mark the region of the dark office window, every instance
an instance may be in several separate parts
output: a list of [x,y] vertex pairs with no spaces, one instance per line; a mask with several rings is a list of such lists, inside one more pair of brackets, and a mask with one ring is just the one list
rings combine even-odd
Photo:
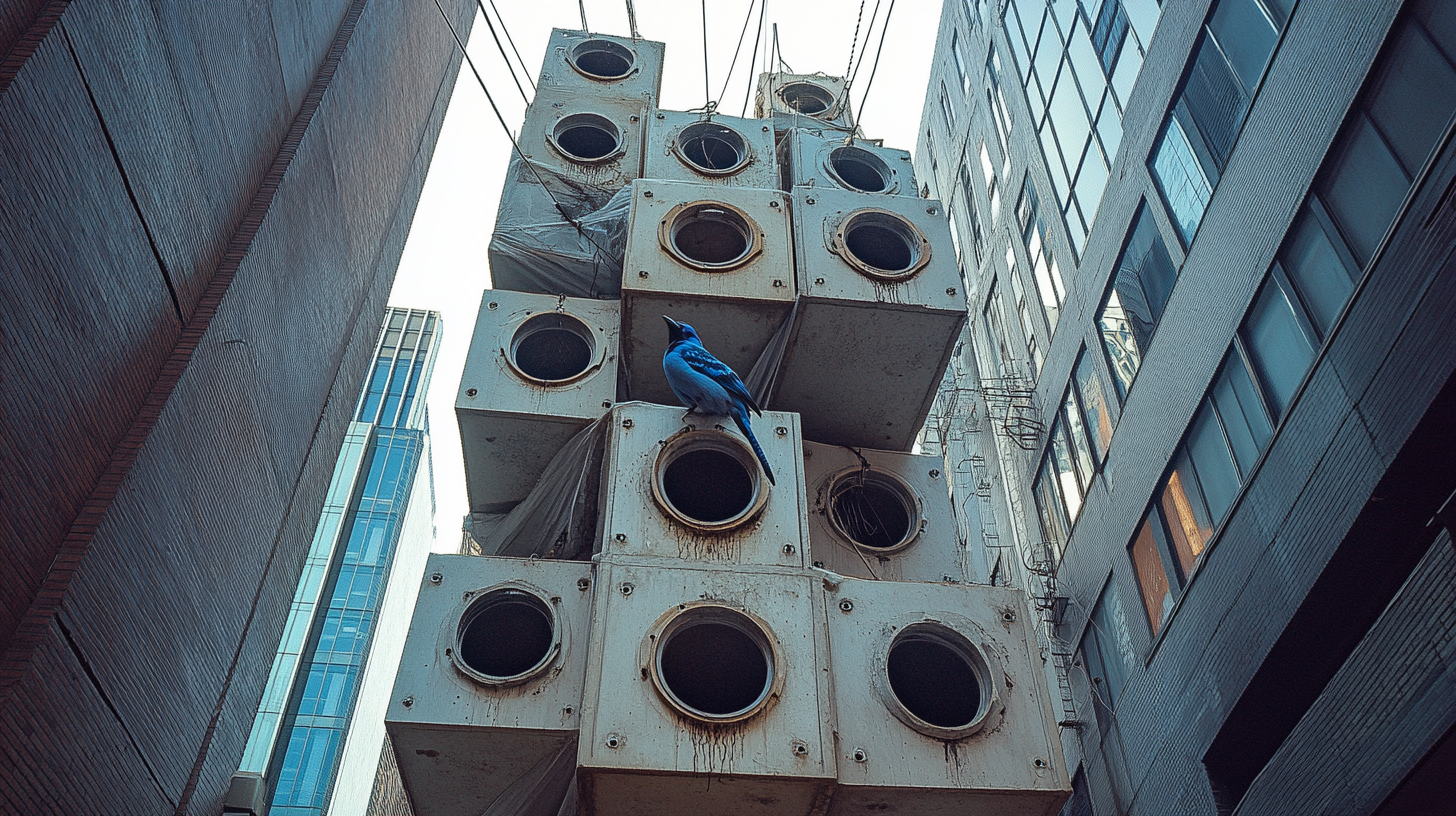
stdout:
[[1240,346],[1235,343],[1216,378],[1208,397],[1226,433],[1241,480],[1247,478],[1258,456],[1272,433],[1271,420],[1243,359]]
[[1073,371],[1073,384],[1096,461],[1100,463],[1106,456],[1111,437],[1116,423],[1112,406],[1108,399],[1101,376],[1097,372],[1091,355],[1084,349],[1079,355]]
[[1314,358],[1317,343],[1304,326],[1283,287],[1275,276],[1269,276],[1240,330],[1240,337],[1247,349],[1273,416],[1282,417]]
[[951,50],[953,58],[963,89],[963,93],[970,93],[970,81],[962,46],[959,40],[958,31],[952,30]]
[[1254,0],[1221,0],[1216,4],[1199,40],[1179,94],[1167,118],[1150,162],[1152,173],[1185,243],[1190,243],[1229,156],[1264,71],[1270,61],[1287,13]]
[[1369,120],[1362,116],[1353,121],[1346,134],[1336,166],[1324,184],[1321,197],[1349,243],[1359,263],[1363,266],[1370,261],[1378,244],[1394,217],[1410,185],[1410,180],[1393,153]]
[[1206,402],[1203,409],[1196,415],[1184,447],[1194,470],[1188,474],[1183,487],[1188,497],[1188,505],[1192,508],[1202,540],[1190,546],[1191,554],[1196,558],[1217,524],[1226,516],[1240,485],[1239,476],[1217,416]]
[[1315,196],[1311,198],[1296,222],[1279,257],[1280,264],[1293,283],[1322,338],[1328,335],[1336,318],[1352,293],[1357,274],[1356,263]]
[[1129,20],[1120,0],[1104,0],[1091,34],[1092,44],[1097,53],[1104,73],[1109,78],[1113,76],[1117,55],[1121,48],[1129,27]]
[[1167,615],[1171,611],[1172,599],[1168,577],[1160,551],[1161,547],[1153,528],[1162,525],[1154,509],[1150,509],[1129,548],[1137,582],[1151,630],[1154,637],[1159,633]]
[[1105,733],[1127,680],[1128,668],[1126,660],[1120,647],[1120,620],[1122,616],[1115,584],[1110,579],[1090,614],[1079,648],[1081,658],[1091,686],[1093,705],[1100,726]]
[[1006,377],[1006,364],[1010,359],[1007,348],[1006,335],[1002,324],[1003,316],[1002,300],[995,279],[990,284],[987,303],[983,311],[983,324],[988,338],[988,351],[996,377]]
[[1099,327],[1120,398],[1125,398],[1170,295],[1177,273],[1146,203],[1142,202],[1136,214],[1122,252],[1118,259],[1109,289],[1098,317]]
[[1069,385],[1063,403],[1061,418],[1067,428],[1071,449],[1073,463],[1076,468],[1084,496],[1096,469],[1093,451],[1073,386]]
[[1059,558],[1065,547],[1068,535],[1069,522],[1066,513],[1066,509],[1057,487],[1055,470],[1049,455],[1043,459],[1042,465],[1033,484],[1033,495],[1041,523],[1044,539],[1052,546],[1054,554]]
[[1054,332],[1058,323],[1061,305],[1066,298],[1066,288],[1058,263],[1047,242],[1050,237],[1035,188],[1028,173],[1024,182],[1021,196],[1017,205],[1017,216],[1022,232],[1039,301],[1050,332]]

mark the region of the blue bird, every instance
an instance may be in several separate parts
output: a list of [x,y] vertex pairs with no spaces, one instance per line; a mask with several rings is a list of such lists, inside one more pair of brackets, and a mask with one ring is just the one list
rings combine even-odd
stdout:
[[682,404],[689,408],[683,419],[695,412],[711,415],[731,417],[750,443],[770,484],[776,483],[765,454],[750,427],[749,410],[761,416],[762,412],[737,374],[706,350],[693,327],[663,315],[669,330],[669,343],[663,358],[663,367],[669,386]]

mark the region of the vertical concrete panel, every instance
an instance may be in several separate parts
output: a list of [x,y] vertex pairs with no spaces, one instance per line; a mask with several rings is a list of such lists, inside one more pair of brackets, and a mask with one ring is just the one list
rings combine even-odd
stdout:
[[61,540],[127,429],[177,336],[179,325],[168,293],[63,37],[54,34],[36,51],[0,100],[0,252],[0,333],[5,351],[0,354],[0,451],[0,477],[6,485],[0,527],[7,545],[0,549],[0,643],[5,643],[32,600]]
[[[0,812],[11,813],[126,813],[138,816],[172,814],[176,803],[163,794],[121,723],[88,678],[85,667],[71,649],[61,628],[54,622],[47,629],[23,678],[15,685],[13,695],[0,703]],[[45,756],[44,762],[36,762],[38,753]]]

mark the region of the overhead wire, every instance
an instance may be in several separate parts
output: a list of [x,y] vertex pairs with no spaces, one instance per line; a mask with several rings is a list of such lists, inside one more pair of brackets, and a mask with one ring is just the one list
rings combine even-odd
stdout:
[[865,1],[866,0],[860,0],[854,33],[852,40],[849,58],[844,74],[847,79],[850,75],[854,63],[855,55]]
[[638,29],[634,8],[632,0],[625,0],[626,9],[628,17],[630,30],[632,39],[636,40],[640,39],[640,33]]
[[748,102],[754,91],[754,81],[753,66],[757,59],[758,51],[763,29],[764,14],[768,0],[762,0],[760,7],[760,12],[753,51],[749,62],[750,68],[748,85],[745,95],[740,117],[746,116],[746,110]]
[[524,165],[529,168],[562,217],[576,229],[578,233],[602,253],[609,254],[584,228],[579,221],[571,216],[552,192],[532,161],[521,150],[493,97],[459,36],[439,0],[434,0],[435,5],[477,81],[513,149]]
[[[867,45],[873,33],[875,23],[878,18],[878,11],[881,4],[881,0],[876,0],[871,19],[866,31],[866,43]],[[846,94],[853,85],[854,81],[863,62],[863,55],[860,59],[854,66],[853,74],[847,72],[845,88]]]
[[737,62],[749,23],[752,19],[754,7],[757,0],[750,0],[750,4],[733,57],[715,106],[721,104],[727,90]]
[[886,15],[882,23],[880,39],[876,52],[874,63],[862,97],[857,118],[862,120],[867,98],[873,84],[884,43],[886,33],[896,0],[890,0]]
[[[476,5],[485,21],[498,50],[504,60],[513,81],[524,102],[529,105],[531,100],[527,97],[516,74],[515,67],[507,56],[488,14],[486,14],[484,6],[481,0],[476,0]],[[504,27],[504,21],[501,26]]]
[[710,112],[714,104],[710,88],[709,78],[708,45],[706,18],[706,0],[700,0],[703,38],[703,58],[705,101],[705,105]]
[[496,7],[495,0],[489,0],[491,8],[495,13],[497,18],[501,25],[502,30],[510,47],[521,67],[523,75],[525,75],[534,92],[536,89],[535,81],[531,79],[531,72],[522,59],[510,34],[504,19]]

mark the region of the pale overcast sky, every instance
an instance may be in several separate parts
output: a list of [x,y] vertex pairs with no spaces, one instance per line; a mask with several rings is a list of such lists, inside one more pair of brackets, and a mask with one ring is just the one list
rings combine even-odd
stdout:
[[[444,316],[444,336],[429,395],[437,507],[435,552],[458,550],[461,519],[468,510],[454,402],[478,306],[489,279],[486,254],[511,147],[468,66],[463,63],[390,299],[392,305],[436,310]],[[866,135],[901,149],[914,150],[942,0],[895,0],[878,66],[860,122]],[[759,12],[757,3],[720,111],[737,116],[760,67],[775,22],[784,61],[796,72],[842,75],[849,62],[859,0],[768,0],[758,62],[748,70]],[[702,4],[683,0],[634,0],[640,36],[667,43],[659,107],[675,111],[701,107],[705,102]],[[581,28],[577,0],[494,0],[533,80],[538,75],[551,28]],[[513,133],[519,130],[526,107],[478,11],[469,42],[469,53]],[[714,95],[722,89],[750,5],[749,0],[715,0],[707,4],[708,74]],[[882,0],[873,30],[868,30],[876,0],[866,0],[860,25],[858,51],[869,50],[851,96],[857,115],[891,0]],[[584,0],[591,31],[629,36],[625,0]],[[451,37],[441,19],[439,36]],[[751,97],[746,115],[753,116]]]

